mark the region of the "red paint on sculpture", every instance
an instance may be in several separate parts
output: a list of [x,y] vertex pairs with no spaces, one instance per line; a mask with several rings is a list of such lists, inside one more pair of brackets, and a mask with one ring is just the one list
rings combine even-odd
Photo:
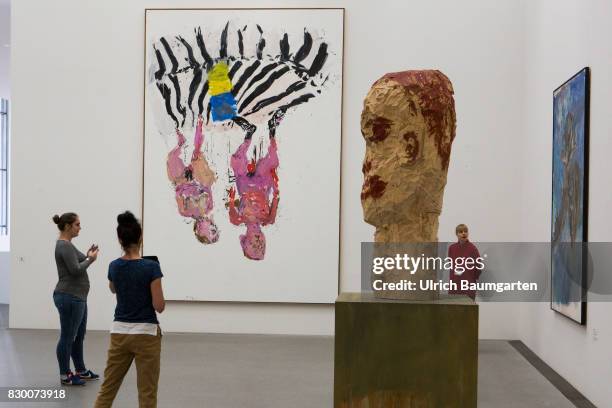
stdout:
[[376,117],[372,125],[372,131],[373,133],[370,139],[373,142],[381,142],[385,140],[389,136],[389,132],[392,124],[392,121],[382,117]]
[[387,183],[380,179],[380,178],[378,175],[366,176],[366,178],[362,189],[361,198],[363,200],[369,197],[373,199],[377,199],[383,196],[387,185]]
[[445,118],[447,114],[453,115],[450,119],[451,123],[455,123],[455,115],[453,93],[452,85],[449,79],[439,71],[435,70],[427,71],[406,71],[386,74],[379,81],[384,79],[391,80],[400,84],[406,92],[417,96],[420,100],[421,111],[426,122],[429,132],[434,136],[438,154],[441,160],[444,169],[448,168],[452,142],[455,136],[455,131],[454,126],[450,135],[445,134]]
[[420,149],[419,142],[417,136],[414,132],[407,132],[403,137],[406,142],[406,148],[405,148],[408,158],[411,163],[417,160]]

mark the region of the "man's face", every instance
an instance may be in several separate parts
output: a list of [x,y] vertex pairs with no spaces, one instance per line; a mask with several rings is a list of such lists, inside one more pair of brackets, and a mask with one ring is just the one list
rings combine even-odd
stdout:
[[431,135],[421,109],[415,98],[409,98],[405,89],[397,83],[388,79],[383,79],[374,85],[367,96],[361,118],[362,134],[366,141],[366,153],[363,166],[364,182],[361,195],[365,221],[375,226],[392,223],[402,224],[414,221],[414,214],[409,210],[440,214],[443,191],[446,180],[446,171],[438,154],[435,138]]

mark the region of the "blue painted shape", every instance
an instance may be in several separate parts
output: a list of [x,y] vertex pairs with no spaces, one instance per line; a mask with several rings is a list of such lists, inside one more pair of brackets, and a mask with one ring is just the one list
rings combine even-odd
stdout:
[[552,260],[552,306],[578,304],[578,311],[561,312],[581,323],[581,314],[583,295],[584,252],[582,244],[584,240],[584,225],[586,210],[584,203],[586,156],[585,144],[587,135],[585,132],[588,78],[586,69],[584,69],[556,90],[553,95],[553,149],[552,162],[553,166],[552,183]]
[[211,112],[213,121],[222,121],[229,120],[233,118],[237,115],[237,106],[235,98],[231,92],[227,92],[222,94],[211,96],[210,100],[211,108]]

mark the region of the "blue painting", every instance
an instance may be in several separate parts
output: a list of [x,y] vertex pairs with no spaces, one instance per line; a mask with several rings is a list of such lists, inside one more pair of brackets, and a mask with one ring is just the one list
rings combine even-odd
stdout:
[[581,324],[586,324],[585,278],[587,262],[586,251],[587,232],[588,152],[589,90],[590,77],[588,68],[584,68],[553,92],[553,144],[551,254],[551,308]]

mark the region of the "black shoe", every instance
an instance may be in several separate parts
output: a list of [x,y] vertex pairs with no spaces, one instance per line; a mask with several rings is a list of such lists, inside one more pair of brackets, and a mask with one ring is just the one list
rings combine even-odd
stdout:
[[77,375],[83,380],[95,380],[99,379],[99,375],[94,373],[90,370],[88,370],[84,372],[77,372]]
[[67,378],[61,378],[61,385],[73,385],[82,386],[86,384],[86,382],[81,379],[79,375],[73,374],[72,372],[68,372],[67,374]]

